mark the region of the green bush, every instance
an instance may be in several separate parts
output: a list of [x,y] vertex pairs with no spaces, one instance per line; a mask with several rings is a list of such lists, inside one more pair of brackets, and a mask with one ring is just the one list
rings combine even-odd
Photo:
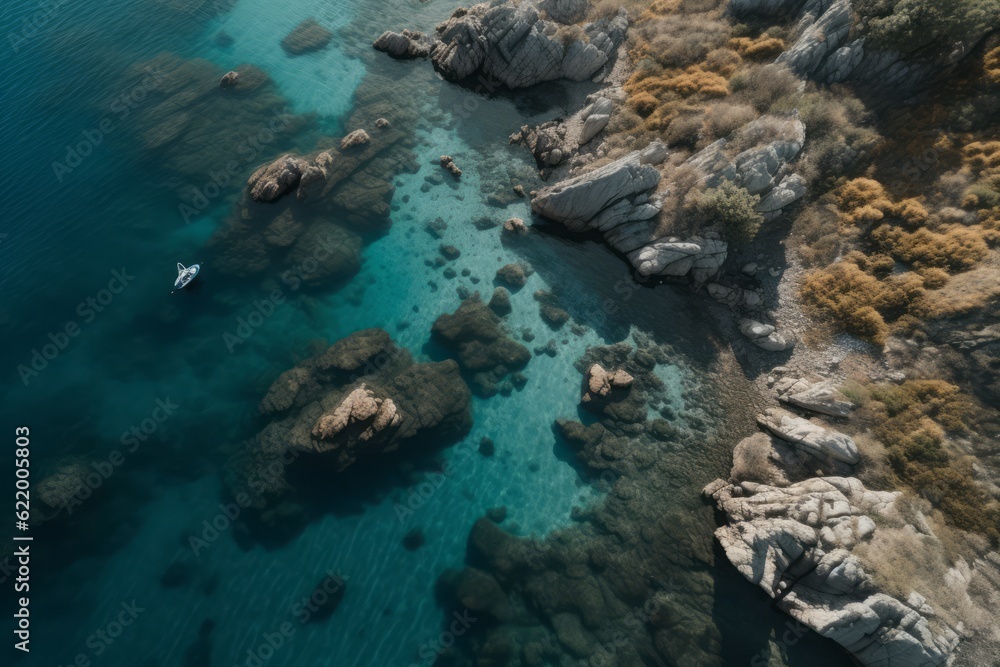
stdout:
[[1000,21],[1000,4],[995,0],[855,0],[852,5],[867,26],[867,34],[879,44],[906,53],[910,53],[931,45],[938,48],[952,48],[955,42],[971,37],[978,37]]
[[722,223],[726,239],[732,244],[738,246],[750,241],[755,238],[764,220],[764,216],[755,209],[760,199],[759,195],[751,195],[746,189],[727,181],[716,188],[705,190],[698,204],[699,211],[705,218]]

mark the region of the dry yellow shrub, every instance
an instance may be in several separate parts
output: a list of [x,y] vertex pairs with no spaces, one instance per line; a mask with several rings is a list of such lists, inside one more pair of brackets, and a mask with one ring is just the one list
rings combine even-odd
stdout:
[[699,94],[709,97],[723,97],[729,94],[728,82],[725,77],[704,69],[699,65],[694,65],[687,68],[682,72],[663,80],[663,87],[684,96]]
[[984,259],[988,252],[988,247],[981,232],[977,228],[954,225],[942,233],[934,232],[926,228],[920,228],[913,232],[908,232],[900,228],[882,225],[871,232],[871,238],[887,252],[898,259],[911,264],[916,268],[927,267],[947,268],[956,271],[966,271]]
[[981,174],[984,172],[992,172],[1000,167],[1000,141],[989,141],[987,142],[974,142],[966,145],[963,151],[964,164],[976,174]]
[[734,75],[742,64],[743,60],[737,52],[727,48],[720,48],[712,51],[707,54],[704,64],[705,68],[722,76],[728,78]]
[[891,202],[886,204],[889,200],[888,195],[880,182],[868,178],[856,178],[846,183],[838,189],[835,194],[840,210],[849,211],[869,204],[878,203],[880,208],[891,209]]
[[916,198],[911,198],[900,201],[895,208],[894,214],[902,220],[908,227],[917,227],[927,222],[929,214],[921,201]]
[[885,343],[889,329],[883,317],[872,305],[880,301],[885,288],[879,280],[863,271],[852,262],[840,262],[814,272],[806,277],[801,288],[801,294],[805,302],[820,312],[836,320],[837,324],[849,332],[880,345]]
[[1000,244],[1000,207],[996,207],[982,215],[981,224],[983,240],[989,245],[994,246]]
[[647,92],[640,92],[628,98],[629,103],[640,116],[647,117],[654,112],[659,104],[658,98]]
[[935,267],[928,267],[920,270],[919,273],[923,279],[923,286],[927,289],[939,289],[945,285],[949,278],[949,274],[942,269]]
[[984,75],[988,82],[994,84],[1000,84],[1000,46],[986,53],[984,57]]
[[734,38],[729,41],[729,46],[734,49],[742,56],[748,59],[759,59],[772,58],[778,55],[785,50],[786,45],[782,39],[770,36],[765,33],[755,39],[747,37],[742,37]]

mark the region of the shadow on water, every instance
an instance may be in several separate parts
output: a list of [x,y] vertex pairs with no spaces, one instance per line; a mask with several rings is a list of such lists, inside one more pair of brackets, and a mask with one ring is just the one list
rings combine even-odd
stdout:
[[[848,667],[854,663],[843,649],[833,641],[822,637],[774,607],[771,599],[757,586],[748,581],[729,563],[721,546],[716,539],[713,543],[714,560],[719,565],[712,569],[715,595],[713,601],[712,616],[716,626],[728,630],[721,634],[721,657],[728,665],[746,665],[750,667],[765,667],[774,663],[771,654],[773,650],[780,663],[793,667]],[[716,511],[717,520],[723,520]]]
[[520,240],[515,248],[553,288],[555,296],[576,322],[592,328],[609,344],[626,339],[632,327],[652,333],[658,340],[666,341],[699,362],[709,363],[717,356],[716,347],[725,344],[711,319],[707,317],[699,298],[684,294],[685,286],[664,285],[648,286],[636,282],[627,263],[607,248],[597,235],[583,235],[571,233],[556,225],[542,222],[536,219],[532,227],[535,232]]
[[405,441],[402,449],[387,456],[375,454],[362,457],[348,469],[340,472],[322,455],[303,454],[285,468],[285,476],[294,493],[274,507],[264,512],[250,512],[240,518],[241,529],[234,531],[237,543],[246,551],[257,545],[270,550],[285,547],[311,524],[329,515],[340,517],[359,515],[390,497],[405,507],[411,488],[428,481],[431,476],[445,474],[444,450],[455,443],[457,437],[428,433]]

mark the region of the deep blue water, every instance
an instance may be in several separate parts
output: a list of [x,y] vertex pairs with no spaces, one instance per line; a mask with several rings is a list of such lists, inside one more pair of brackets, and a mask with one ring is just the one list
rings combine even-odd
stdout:
[[[269,665],[408,666],[440,632],[443,614],[434,597],[434,583],[445,568],[462,566],[469,527],[490,507],[506,505],[508,531],[539,535],[569,524],[571,509],[600,501],[602,491],[583,480],[556,441],[551,424],[558,417],[578,417],[580,375],[573,365],[587,346],[627,340],[634,326],[651,332],[685,356],[659,371],[676,410],[696,410],[683,397],[714,360],[696,303],[668,288],[634,287],[622,263],[597,243],[541,233],[516,251],[501,245],[496,230],[482,232],[470,223],[483,216],[531,218],[522,199],[501,210],[485,202],[498,174],[530,167],[521,149],[506,146],[506,136],[522,124],[562,115],[594,88],[583,85],[492,98],[441,82],[426,64],[395,62],[372,53],[368,44],[384,27],[430,27],[453,10],[456,2],[197,0],[13,0],[3,5],[1,134],[5,151],[0,180],[5,185],[0,220],[0,330],[4,344],[0,396],[5,434],[21,424],[31,428],[33,481],[70,462],[100,468],[162,404],[177,405],[72,514],[44,526],[34,546],[32,653],[14,656],[20,665],[69,665],[79,656],[102,665],[182,665],[203,654],[215,665],[239,665],[286,621],[296,632],[265,662]],[[241,545],[227,529],[196,556],[195,584],[165,588],[160,580],[174,561],[191,556],[185,536],[218,518],[224,496],[220,470],[229,450],[254,432],[257,404],[275,377],[316,348],[362,328],[380,326],[423,361],[433,319],[459,306],[458,285],[489,293],[496,267],[523,259],[536,267],[526,287],[513,295],[509,327],[559,340],[559,355],[533,358],[525,391],[474,401],[474,428],[464,441],[441,452],[451,472],[412,517],[396,513],[424,472],[403,478],[361,480],[354,499],[342,499],[291,542],[274,548]],[[311,291],[284,288],[286,297],[243,344],[230,351],[223,337],[279,284],[279,271],[245,281],[213,275],[211,263],[191,294],[170,295],[175,263],[202,260],[210,236],[232,212],[247,172],[277,153],[310,150],[320,136],[343,134],[365,76],[424,112],[414,131],[419,172],[397,175],[390,232],[366,240],[361,271],[346,285]],[[255,137],[260,127],[202,105],[198,97],[176,98],[167,110],[150,101],[169,75],[202,69],[223,71],[247,62],[268,74],[275,87],[267,114],[296,113],[296,125],[251,152],[233,152],[223,136]],[[295,605],[330,571],[349,581],[343,604],[328,623],[295,623]],[[336,32],[328,49],[292,59],[279,41],[309,15]],[[548,334],[531,293],[552,288],[587,332]],[[213,194],[195,216],[181,208],[230,159],[239,160],[240,176]],[[722,563],[719,572],[734,590],[717,590],[715,605],[767,604]],[[443,242],[463,251],[456,265],[483,280],[447,279],[427,263]],[[447,152],[466,170],[460,186],[442,184],[424,192],[425,175],[440,173],[432,159]],[[753,652],[739,650],[742,629],[732,613],[721,613],[719,630],[732,641],[723,661],[744,665]],[[133,601],[143,611],[112,644],[93,638]],[[170,140],[169,118],[200,113],[207,132]],[[676,501],[701,517],[699,540],[711,543],[712,515],[694,495]],[[424,530],[427,545],[414,553],[403,548],[402,537],[414,527]],[[497,442],[497,457],[482,458],[475,447],[484,435]],[[722,450],[704,472],[704,483],[726,471]],[[426,223],[440,217],[449,224],[441,240],[425,232]],[[210,643],[198,644],[199,629],[208,618],[215,624]],[[797,664],[821,664],[806,651]],[[232,37],[231,45],[219,44],[220,30]]]

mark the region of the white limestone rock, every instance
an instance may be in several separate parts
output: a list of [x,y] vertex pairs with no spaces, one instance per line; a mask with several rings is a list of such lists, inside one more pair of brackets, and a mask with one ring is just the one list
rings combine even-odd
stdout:
[[818,413],[836,417],[845,417],[849,415],[853,405],[831,382],[820,379],[815,381],[797,377],[789,376],[783,378],[776,383],[774,387],[780,401],[801,408]]
[[853,547],[872,538],[878,526],[873,518],[889,513],[899,493],[869,491],[855,478],[826,477],[809,479],[783,487],[747,482],[728,483],[717,479],[702,492],[713,499],[727,517],[727,524],[717,529],[716,535],[728,558],[742,574],[776,600],[777,606],[800,622],[843,646],[863,665],[870,667],[928,667],[949,664],[960,637],[950,628],[942,624],[930,625],[931,611],[915,607],[920,598],[908,597],[908,605],[879,591],[859,561],[849,552]]
[[788,350],[794,345],[794,341],[790,341],[780,334],[773,325],[765,324],[749,318],[742,318],[739,323],[739,330],[743,336],[762,349],[772,352],[778,352]]
[[770,408],[757,417],[758,424],[776,436],[791,443],[804,451],[822,458],[829,457],[837,461],[853,465],[858,463],[860,459],[857,447],[853,439],[842,433],[825,428],[780,408]]

